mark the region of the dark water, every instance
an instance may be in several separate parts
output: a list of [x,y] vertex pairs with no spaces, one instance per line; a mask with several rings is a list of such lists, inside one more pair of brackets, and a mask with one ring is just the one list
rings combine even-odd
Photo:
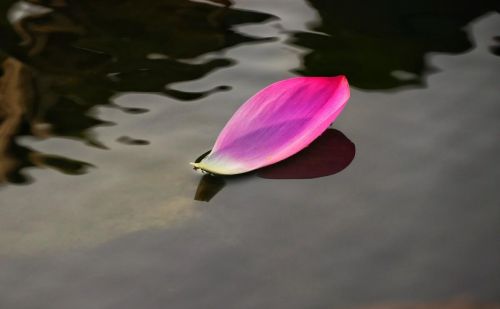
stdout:
[[[0,5],[0,308],[399,308],[398,303],[416,304],[414,308],[498,308],[500,301],[500,96],[500,15],[497,1],[377,1],[277,0],[190,2],[182,0],[106,1],[2,1]],[[225,179],[202,177],[187,164],[209,149],[226,121],[246,99],[269,83],[296,75],[329,75],[346,74],[352,87],[352,98],[330,132],[334,137],[318,152],[311,150],[292,162],[250,175]],[[305,171],[322,177],[302,180]]]

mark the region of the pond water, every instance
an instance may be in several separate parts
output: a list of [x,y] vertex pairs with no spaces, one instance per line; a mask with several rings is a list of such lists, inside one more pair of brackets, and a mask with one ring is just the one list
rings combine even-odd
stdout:
[[[414,308],[498,308],[500,301],[500,121],[500,15],[497,1],[412,1],[380,0],[367,4],[361,1],[299,0],[210,1],[191,2],[183,0],[111,1],[5,1],[0,2],[0,308],[290,308],[399,308],[398,303],[425,304]],[[235,110],[250,96],[272,82],[298,75],[327,76],[345,74],[351,85],[351,100],[329,132],[355,152],[355,157],[332,151],[332,156],[344,156],[344,162],[321,177],[295,180],[286,165],[277,168],[289,176],[277,177],[272,171],[224,179],[204,177],[188,165],[212,146],[216,136]]]

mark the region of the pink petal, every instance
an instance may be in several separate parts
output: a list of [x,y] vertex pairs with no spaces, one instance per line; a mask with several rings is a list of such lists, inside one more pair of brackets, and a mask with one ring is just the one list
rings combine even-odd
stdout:
[[192,164],[197,168],[216,174],[230,175],[243,173],[278,162],[293,155],[306,147],[327,129],[340,113],[349,99],[349,88],[347,80],[343,75],[335,77],[296,77],[274,83],[260,91],[241,106],[229,121],[219,135],[210,154],[204,158],[201,162]]

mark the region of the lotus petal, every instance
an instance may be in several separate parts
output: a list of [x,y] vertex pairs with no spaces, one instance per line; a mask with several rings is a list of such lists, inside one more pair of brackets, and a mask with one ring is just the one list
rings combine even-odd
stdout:
[[265,88],[252,97],[239,108],[220,133],[210,153],[198,163],[191,163],[194,167],[214,174],[231,175],[248,172],[283,160],[295,154],[306,147],[326,130],[342,111],[349,97],[349,88],[347,80],[343,75],[334,77],[296,77],[274,83]]

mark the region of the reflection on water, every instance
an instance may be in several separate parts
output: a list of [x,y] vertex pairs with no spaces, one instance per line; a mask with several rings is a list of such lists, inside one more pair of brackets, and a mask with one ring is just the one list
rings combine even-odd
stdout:
[[355,155],[355,146],[344,134],[337,130],[333,129],[327,129],[321,136],[305,149],[288,159],[262,169],[257,172],[260,177],[272,179],[308,179],[322,177],[338,173],[346,168],[352,161]]
[[50,132],[48,125],[40,117],[44,111],[36,105],[37,95],[35,90],[36,82],[32,69],[13,58],[7,58],[2,62],[3,74],[0,78],[0,124],[0,183],[7,181],[15,183],[25,183],[28,179],[19,172],[22,168],[30,166],[48,166],[67,174],[82,174],[90,164],[57,156],[44,154],[20,145],[16,144],[15,139],[17,135],[27,133],[42,138],[49,136]]
[[[117,106],[109,102],[116,93],[133,91],[162,93],[178,100],[196,100],[215,92],[229,90],[228,86],[220,85],[202,92],[189,92],[172,89],[169,85],[173,83],[198,79],[216,69],[229,66],[234,63],[231,59],[223,57],[193,61],[188,59],[243,43],[260,42],[268,39],[244,35],[231,30],[235,25],[262,22],[270,19],[272,15],[180,0],[160,1],[149,1],[147,6],[137,1],[82,1],[77,4],[62,1],[3,1],[0,9],[7,12],[0,24],[0,60],[3,68],[0,83],[0,182],[26,183],[30,179],[20,172],[24,167],[45,165],[54,167],[69,174],[81,174],[89,164],[66,158],[59,157],[55,167],[55,160],[46,160],[34,150],[18,145],[15,140],[17,136],[30,135],[40,138],[59,136],[75,138],[95,147],[106,149],[105,145],[88,131],[94,127],[109,124],[94,117],[90,111],[97,105]],[[147,144],[148,141],[119,137],[118,141],[127,144]],[[122,110],[131,113],[139,113],[145,111],[139,107]]]
[[491,52],[496,55],[499,56],[500,56],[500,36],[496,36],[492,39],[494,39],[495,43],[494,45],[490,47]]
[[[30,135],[41,139],[53,136],[71,137],[82,141],[89,145],[104,149],[109,148],[90,133],[90,129],[111,123],[96,118],[92,113],[94,106],[104,105],[121,108],[111,102],[113,95],[124,92],[143,92],[158,93],[183,101],[198,100],[213,93],[231,90],[230,85],[215,85],[203,91],[176,90],[171,84],[198,79],[218,69],[234,65],[234,60],[220,56],[209,58],[201,56],[216,51],[221,51],[243,43],[268,42],[269,38],[246,35],[233,30],[238,24],[259,23],[272,19],[273,15],[231,8],[231,1],[212,1],[218,4],[192,2],[185,0],[149,1],[147,6],[137,1],[82,1],[77,4],[64,1],[3,1],[0,10],[7,12],[0,21],[0,60],[2,64],[0,87],[1,143],[0,182],[27,183],[31,179],[20,170],[32,166],[52,166],[34,150],[17,144],[16,137]],[[370,3],[349,2],[340,4],[331,1],[309,0],[309,4],[319,13],[320,19],[313,28],[314,32],[292,32],[288,43],[309,49],[304,56],[302,67],[295,72],[305,75],[347,75],[353,86],[365,89],[392,89],[406,85],[424,85],[426,75],[434,70],[426,61],[426,55],[432,52],[461,53],[471,48],[473,44],[465,27],[473,19],[495,9],[495,1],[422,1],[401,5],[397,1],[387,0]],[[69,158],[58,157],[66,163],[55,168],[70,174],[82,174],[90,164]],[[129,145],[148,144],[147,140],[118,137],[120,143]],[[148,112],[140,107],[121,109],[129,113]],[[498,47],[493,44],[490,51],[497,55]]]
[[226,184],[226,181],[224,177],[217,176],[206,174],[201,178],[196,191],[194,199],[198,201],[202,201],[209,202],[219,191],[223,189]]
[[128,145],[148,145],[149,143],[149,141],[140,139],[135,139],[128,136],[122,136],[117,139],[118,142]]
[[498,8],[496,0],[480,0],[476,1],[462,0],[431,0],[403,2],[397,0],[367,1],[353,1],[307,0],[317,11],[321,18],[312,28],[313,32],[296,32],[290,43],[312,50],[304,57],[303,67],[295,71],[300,74],[312,76],[319,75],[337,75],[342,74],[347,75],[352,86],[364,89],[392,89],[403,86],[425,86],[426,76],[434,71],[427,58],[429,54],[434,52],[458,54],[469,50],[474,46],[466,27],[474,19]]
[[[355,145],[343,134],[339,131],[334,129],[327,129],[321,136],[304,149],[290,158],[274,164],[243,175],[231,176],[226,176],[204,175],[201,179],[195,195],[195,200],[202,201],[210,201],[225,185],[227,181],[244,178],[254,174],[262,178],[275,179],[309,179],[322,177],[332,175],[338,173],[346,168],[353,161],[355,154]],[[207,151],[195,160],[196,164],[199,162],[211,152]]]

